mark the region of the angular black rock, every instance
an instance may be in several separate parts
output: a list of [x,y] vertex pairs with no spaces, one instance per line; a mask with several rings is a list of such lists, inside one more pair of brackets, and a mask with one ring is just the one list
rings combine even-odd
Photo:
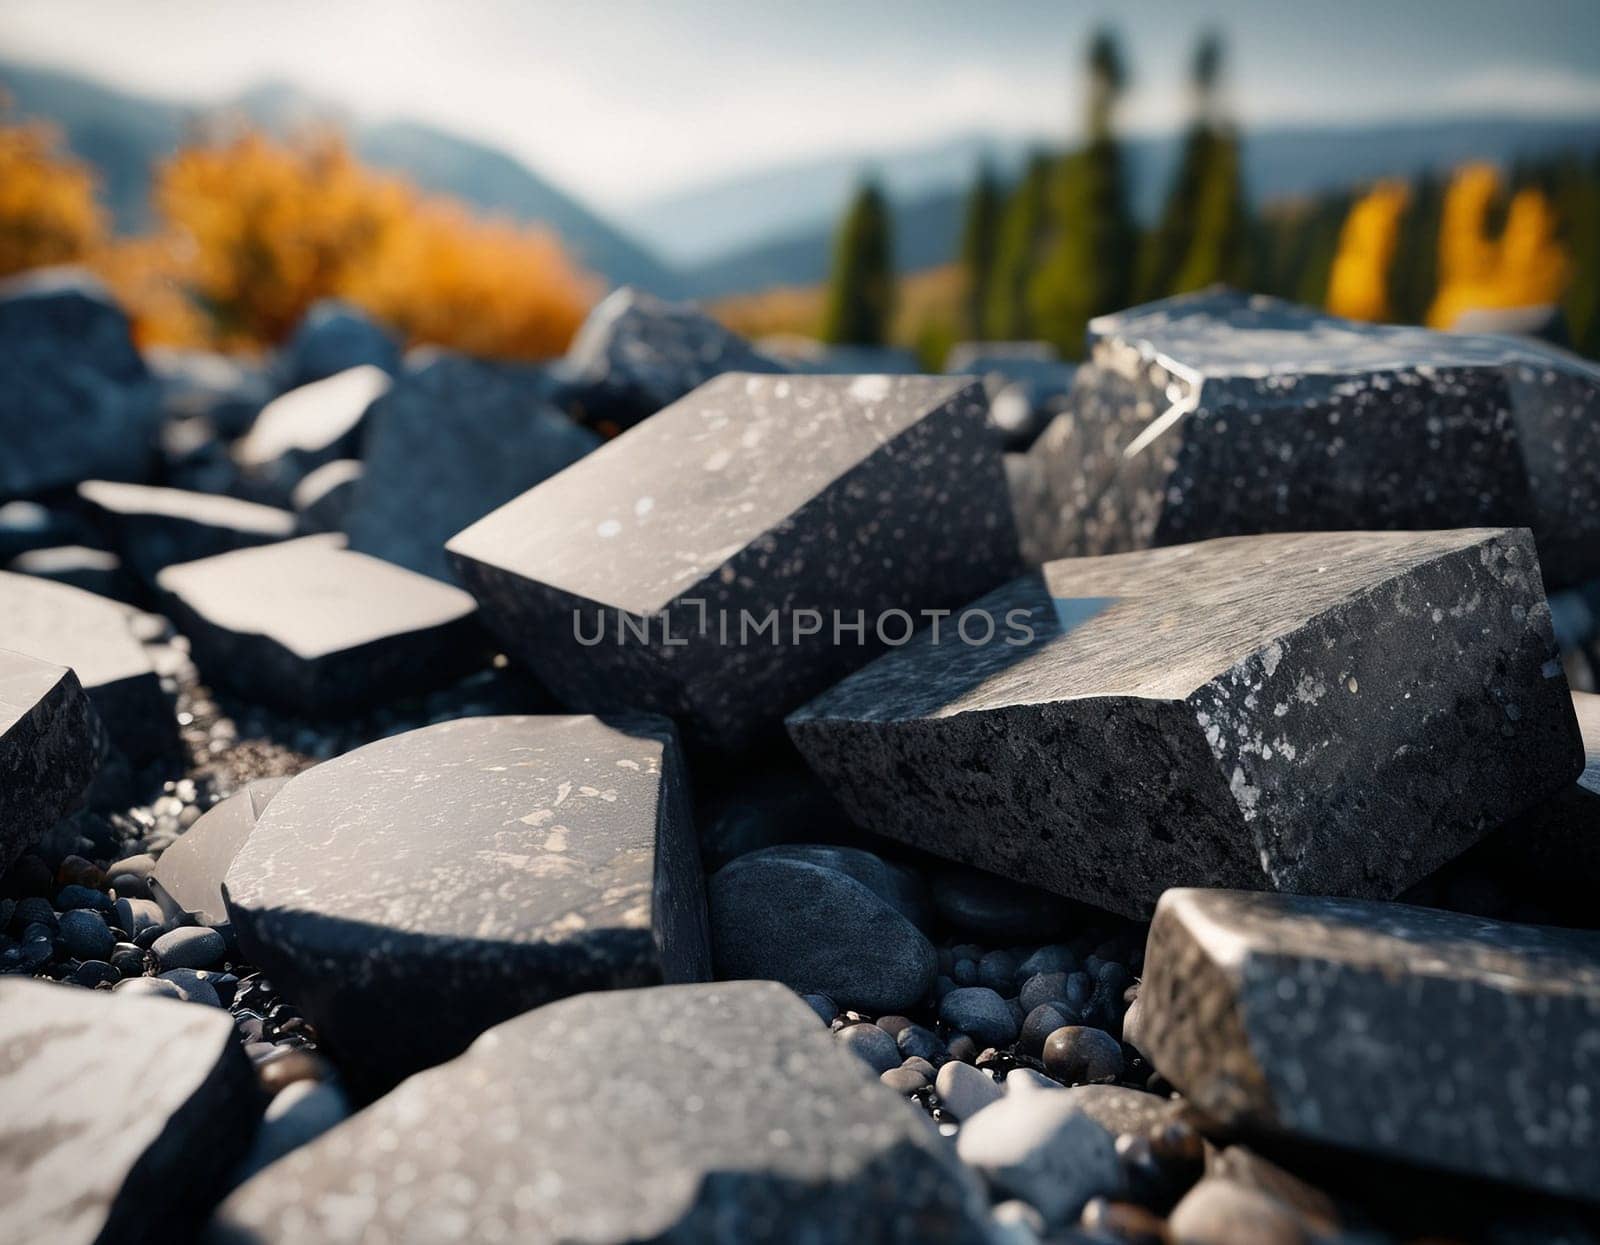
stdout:
[[230,497],[168,488],[94,480],[79,485],[77,493],[128,569],[150,585],[163,568],[235,550],[283,540],[296,533],[295,515],[287,511]]
[[556,371],[564,400],[590,424],[626,428],[652,415],[714,377],[727,372],[776,373],[794,369],[760,351],[691,305],[669,303],[628,286],[614,291],[592,310]]
[[361,365],[301,386],[279,396],[262,409],[247,434],[234,445],[232,454],[246,472],[288,492],[308,473],[327,462],[355,456],[363,421],[372,404],[391,384],[389,374],[373,365]]
[[302,386],[359,366],[370,365],[392,374],[399,369],[400,347],[397,338],[354,305],[326,298],[313,305],[302,319],[285,349],[282,361],[289,386]]
[[1075,365],[1061,362],[1055,350],[1045,342],[960,343],[948,353],[945,369],[947,373],[980,376],[989,395],[991,423],[1000,431],[1008,449],[1026,449],[1062,407],[1077,370]]
[[981,391],[973,382],[933,377],[769,377],[738,374],[721,377],[460,533],[449,543],[458,579],[479,599],[487,624],[569,707],[595,711],[634,706],[680,718],[697,738],[725,749],[745,746],[794,706],[926,621],[922,612],[957,605],[1009,575],[1017,560],[998,447],[985,427]]
[[706,979],[710,970],[702,881],[675,733],[663,719],[507,716],[445,722],[374,743],[298,775],[275,796],[226,874],[226,904],[245,954],[304,1012],[359,1084],[380,1086],[460,1052],[482,1029],[529,1008],[579,991]]
[[485,662],[488,645],[475,623],[473,599],[462,591],[343,547],[343,537],[325,533],[167,568],[157,579],[175,624],[191,641],[197,663],[207,678],[260,702],[312,716],[347,714],[396,694],[432,689]]
[[263,811],[289,778],[285,777],[255,779],[205,813],[163,853],[147,879],[152,896],[169,916],[185,918],[196,924],[222,929],[232,928],[221,889],[228,868],[248,838]]
[[387,1097],[244,1184],[222,1204],[206,1239],[212,1245],[318,1242],[382,1245],[420,1239],[482,1240],[492,1232],[520,1242],[726,1241],[895,1242],[940,1245],[985,1242],[986,1196],[946,1143],[857,1058],[832,1039],[805,1002],[774,982],[742,982],[593,994],[557,1002],[494,1028],[457,1061],[414,1076]]
[[343,530],[358,483],[364,471],[364,464],[358,459],[338,459],[316,468],[299,481],[291,495],[291,503],[298,517],[301,531],[306,533],[335,532]]
[[436,351],[411,359],[392,389],[376,402],[366,422],[363,456],[366,470],[354,486],[344,526],[351,547],[447,582],[453,582],[444,545],[457,532],[584,456],[601,442],[596,434],[577,425],[545,401],[537,386],[506,371],[462,356]]
[[0,646],[58,665],[70,667],[90,699],[112,742],[136,764],[158,756],[175,744],[172,707],[145,650],[132,633],[132,612],[124,605],[65,584],[0,571]]
[[1324,898],[1178,889],[1163,895],[1149,936],[1140,999],[1142,1033],[1158,1070],[1206,1114],[1242,1129],[1281,1134],[1593,1200],[1600,1197],[1600,1108],[1591,1091],[1600,1075],[1600,934],[1509,924],[1410,906]]
[[120,559],[109,551],[81,545],[65,545],[33,549],[19,555],[6,566],[11,572],[56,582],[107,598],[129,601],[135,590],[133,584],[123,573]]
[[0,647],[0,874],[4,873],[17,857],[74,807],[98,769],[106,745],[105,732],[90,701],[72,670]]
[[1075,412],[1082,439],[1092,448],[1109,439],[1118,447],[1114,510],[1125,515],[1124,543],[1094,547],[1053,546],[1047,556],[1103,552],[1228,535],[1270,531],[1525,526],[1534,531],[1548,584],[1558,587],[1600,574],[1600,370],[1566,353],[1525,340],[1356,323],[1276,300],[1224,291],[1184,296],[1097,318],[1090,326],[1092,361],[1127,384],[1133,400]]
[[145,351],[145,358],[160,387],[162,413],[172,420],[204,421],[223,437],[234,438],[246,432],[262,407],[273,397],[265,372],[235,357],[199,350],[156,347]]
[[127,319],[94,278],[75,270],[54,268],[0,282],[0,473],[0,502],[75,483],[91,477],[142,478],[149,468],[158,409],[156,387],[132,340]]
[[0,1197],[7,1241],[78,1245],[107,1242],[149,1245],[190,1238],[224,1191],[229,1170],[247,1150],[261,1106],[254,1077],[226,1013],[218,1009],[26,980],[0,980],[0,1178]]
[[928,850],[1127,915],[1145,916],[1167,886],[1198,884],[1389,899],[1506,820],[1567,785],[1582,768],[1582,746],[1555,648],[1530,537],[1521,531],[1472,530],[1434,533],[1330,533],[1232,538],[1147,552],[1051,563],[974,604],[971,617],[995,620],[991,642],[965,644],[950,626],[938,645],[927,634],[848,679],[788,718],[795,744],[859,824]]

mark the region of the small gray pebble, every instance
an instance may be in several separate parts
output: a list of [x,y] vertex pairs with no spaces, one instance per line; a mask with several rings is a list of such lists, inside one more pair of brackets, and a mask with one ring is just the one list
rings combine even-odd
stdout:
[[838,1040],[877,1072],[881,1073],[900,1066],[901,1056],[894,1039],[874,1024],[857,1024],[841,1030],[836,1035]]
[[1003,1089],[988,1074],[969,1064],[953,1061],[940,1068],[935,1079],[935,1088],[940,1100],[963,1124],[985,1107],[1003,1098]]
[[1021,1025],[1005,999],[988,987],[972,987],[954,990],[941,1001],[939,1014],[942,1022],[969,1035],[983,1046],[1006,1046],[1016,1039]]
[[201,969],[213,967],[221,961],[225,953],[225,943],[218,931],[200,926],[187,926],[169,931],[156,940],[152,949],[164,969]]

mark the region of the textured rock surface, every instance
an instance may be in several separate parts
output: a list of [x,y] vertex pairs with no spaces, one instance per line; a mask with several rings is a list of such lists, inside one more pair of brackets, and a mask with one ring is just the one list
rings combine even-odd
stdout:
[[[260,1106],[254,1080],[225,1013],[170,1001],[109,994],[32,981],[2,980],[0,989],[0,1184],[7,1240],[73,1245],[112,1241],[141,1245],[186,1238],[204,1218],[223,1191],[229,1168],[247,1149]],[[139,1034],[137,1045],[107,1039],[118,1032]]]
[[0,502],[99,476],[140,479],[149,468],[157,413],[157,388],[132,341],[127,318],[94,279],[79,271],[45,269],[0,283],[0,446]]
[[435,687],[483,662],[487,647],[473,620],[475,605],[465,592],[343,547],[343,537],[323,534],[170,567],[157,578],[173,619],[193,644],[197,662],[210,679],[271,705],[313,715],[347,714],[390,695]]
[[262,409],[248,432],[233,448],[234,457],[242,468],[288,491],[307,474],[325,463],[353,456],[364,419],[373,402],[390,387],[390,375],[376,366],[364,364],[292,389],[276,398]]
[[297,327],[285,350],[283,362],[288,384],[301,386],[333,376],[352,368],[369,365],[388,373],[397,371],[400,360],[400,350],[397,338],[354,305],[331,299],[324,299],[313,305]]
[[775,983],[753,982],[593,994],[552,1004],[492,1029],[458,1060],[413,1077],[386,1098],[242,1186],[221,1207],[207,1239],[213,1244],[320,1241],[379,1245],[425,1239],[618,1242],[804,1240],[808,1241],[983,1242],[986,1205],[981,1189],[936,1134],[821,1028],[807,1005]]
[[703,889],[674,732],[660,718],[514,717],[462,718],[370,744],[299,775],[275,796],[226,874],[226,901],[242,948],[313,1022],[355,1077],[379,1085],[458,1053],[482,1030],[516,1013],[571,993],[709,977]]
[[147,583],[152,583],[163,568],[235,550],[281,541],[295,534],[295,516],[288,511],[230,497],[167,488],[94,480],[79,485],[78,494],[127,567]]
[[278,777],[253,780],[205,813],[163,853],[149,877],[149,890],[165,911],[210,927],[230,927],[221,887],[229,866],[248,838],[263,811],[288,779]]
[[1052,563],[976,604],[998,622],[1022,610],[1033,639],[1013,646],[1002,628],[988,645],[934,644],[927,634],[846,680],[789,718],[791,737],[859,824],[935,852],[1130,915],[1146,915],[1167,886],[1203,885],[1390,898],[1507,819],[1568,784],[1582,768],[1582,747],[1555,649],[1531,542],[1526,533],[1471,529],[1446,533],[1335,533],[1235,538],[1127,555]]
[[352,548],[452,583],[445,545],[451,536],[593,450],[600,439],[549,405],[535,385],[505,370],[458,355],[430,352],[408,362],[405,372],[371,410],[364,433],[365,472],[353,488],[349,512],[343,524]]
[[129,609],[121,604],[66,585],[0,571],[0,645],[53,664],[71,668],[107,730],[112,742],[135,762],[143,762],[175,746],[171,707],[145,649],[134,637]]
[[1160,1071],[1203,1111],[1227,1123],[1593,1199],[1600,1179],[1600,1109],[1590,1091],[1600,1073],[1600,934],[1512,925],[1423,908],[1335,899],[1179,889],[1164,895],[1151,930],[1140,997],[1149,1049]]
[[144,357],[159,385],[161,413],[170,419],[202,420],[223,437],[236,437],[246,432],[259,411],[273,396],[264,371],[239,357],[197,350],[158,346],[144,350]]
[[1600,565],[1600,371],[1573,356],[1524,340],[1355,323],[1268,298],[1216,292],[1184,296],[1098,318],[1090,326],[1091,354],[1104,386],[1125,388],[1126,401],[1077,405],[1070,457],[1115,445],[1110,481],[1088,469],[1090,510],[1103,497],[1104,511],[1045,555],[1093,553],[1262,531],[1528,526],[1535,532],[1546,577],[1553,587],[1595,576]]
[[90,701],[71,670],[0,648],[0,874],[77,802],[97,770],[105,744],[103,729]]
[[[456,536],[449,544],[459,580],[480,600],[487,624],[567,705],[595,711],[635,705],[682,719],[697,737],[723,747],[740,747],[799,703],[923,621],[919,612],[957,605],[1005,576],[1016,558],[998,448],[985,428],[981,393],[971,382],[928,377],[774,377],[732,375],[719,378]],[[835,633],[835,618],[865,631]]]

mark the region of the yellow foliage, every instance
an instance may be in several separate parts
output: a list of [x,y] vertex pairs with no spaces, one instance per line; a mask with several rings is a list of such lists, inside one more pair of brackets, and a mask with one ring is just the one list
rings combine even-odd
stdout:
[[213,344],[213,324],[190,296],[186,283],[187,264],[172,240],[162,237],[140,237],[114,240],[95,252],[88,262],[110,288],[121,305],[130,311],[134,339],[141,348],[159,346],[206,348]]
[[106,235],[106,219],[95,199],[95,178],[86,166],[58,152],[58,137],[49,127],[38,124],[0,126],[0,277],[32,267],[74,262],[85,258]]
[[1570,258],[1560,239],[1557,214],[1542,191],[1527,187],[1511,197],[1504,228],[1497,239],[1488,234],[1488,216],[1500,191],[1499,177],[1491,166],[1476,164],[1458,170],[1447,192],[1441,219],[1439,246],[1439,289],[1426,317],[1430,326],[1449,329],[1468,310],[1523,307],[1558,302],[1564,293],[1570,270]]
[[1381,321],[1389,317],[1388,276],[1398,240],[1401,218],[1410,196],[1404,183],[1382,182],[1354,203],[1344,221],[1337,251],[1330,271],[1326,304],[1329,311],[1348,318],[1367,321]]
[[[807,287],[775,287],[755,293],[725,297],[710,305],[708,312],[731,330],[753,339],[789,335],[817,338],[822,321],[827,288],[822,285]],[[901,276],[890,341],[893,345],[914,347],[930,324],[958,325],[966,278],[961,264],[951,264]]]

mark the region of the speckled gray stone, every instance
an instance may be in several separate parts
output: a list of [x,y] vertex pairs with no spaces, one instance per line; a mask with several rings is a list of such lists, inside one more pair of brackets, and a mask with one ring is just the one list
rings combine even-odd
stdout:
[[[224,1190],[227,1173],[248,1147],[260,1107],[253,1076],[227,1014],[126,991],[108,993],[28,980],[0,979],[0,1180],[6,1240],[72,1245],[109,1242],[149,1245],[189,1238]],[[111,1040],[136,1033],[137,1041]]]
[[1405,905],[1178,888],[1164,895],[1151,928],[1140,995],[1145,1038],[1158,1069],[1204,1113],[1241,1129],[1276,1133],[1589,1199],[1600,1195],[1600,1110],[1591,1091],[1600,1076],[1600,934],[1513,925]]
[[390,376],[379,367],[364,363],[287,391],[263,407],[246,435],[233,446],[233,457],[244,470],[287,492],[314,469],[329,462],[354,456],[363,419],[374,401],[390,387]]
[[353,548],[453,584],[444,543],[459,531],[590,452],[601,439],[550,405],[532,381],[482,362],[445,352],[432,351],[408,358],[406,369],[368,415],[363,441],[364,473],[355,485],[343,526]]
[[143,762],[175,746],[172,707],[145,650],[134,635],[128,607],[74,587],[24,575],[0,572],[0,645],[52,663],[72,668],[115,745],[136,762]]
[[800,751],[859,824],[917,846],[1128,915],[1146,916],[1167,886],[1203,885],[1390,898],[1512,816],[1568,784],[1582,768],[1582,748],[1556,652],[1531,541],[1525,531],[1467,530],[1459,532],[1278,534],[1050,564],[977,603],[998,621],[1020,610],[1033,639],[1011,646],[1003,625],[990,645],[932,644],[926,636],[874,663],[788,718]]
[[[1525,340],[1356,323],[1276,300],[1224,291],[1182,296],[1095,319],[1089,327],[1094,366],[1125,383],[1131,402],[1074,404],[1076,454],[1086,454],[1089,547],[1057,547],[1048,556],[1100,552],[1262,531],[1443,528],[1499,525],[1532,527],[1549,584],[1577,583],[1600,573],[1600,370],[1572,355]],[[1117,453],[1097,460],[1113,477],[1103,491],[1090,461],[1107,442]],[[1095,545],[1096,524],[1115,542]]]
[[163,853],[148,877],[152,895],[166,913],[215,928],[231,928],[222,893],[222,883],[229,866],[252,831],[261,814],[289,778],[277,777],[254,780],[206,812]]
[[163,568],[236,550],[284,540],[296,532],[296,519],[291,512],[231,497],[167,488],[93,480],[79,485],[78,494],[126,567],[147,583],[153,583]]
[[75,805],[97,771],[106,745],[105,730],[72,670],[0,647],[0,874]]
[[[1004,578],[1015,564],[1015,543],[997,444],[985,427],[981,392],[974,382],[932,377],[775,377],[734,374],[720,377],[459,534],[449,544],[459,580],[474,594],[500,640],[573,708],[602,710],[631,705],[667,713],[705,742],[730,749],[747,745],[791,708],[925,621],[920,612],[956,606]],[[834,629],[836,617],[844,627],[865,620],[864,633]]]
[[676,738],[669,722],[649,717],[508,716],[462,719],[381,740],[303,772],[275,795],[227,872],[224,897],[245,957],[301,1008],[353,1078],[370,1089],[458,1053],[483,1029],[530,1007],[580,991],[705,979],[710,973],[702,883]]
[[823,1245],[855,1241],[949,1244],[984,1242],[985,1199],[978,1183],[922,1118],[824,1030],[805,1003],[772,982],[744,982],[593,994],[552,1004],[489,1031],[459,1060],[414,1076],[377,1104],[288,1156],[237,1190],[220,1208],[206,1239],[210,1245],[326,1244],[396,1245],[421,1239],[484,1240],[493,1232],[517,1242],[737,1242],[802,1240]]
[[308,715],[347,714],[396,694],[428,690],[487,662],[489,645],[475,624],[475,603],[464,591],[346,548],[340,535],[320,534],[167,568],[157,579],[174,622],[191,641],[198,666],[207,678],[261,702]]

